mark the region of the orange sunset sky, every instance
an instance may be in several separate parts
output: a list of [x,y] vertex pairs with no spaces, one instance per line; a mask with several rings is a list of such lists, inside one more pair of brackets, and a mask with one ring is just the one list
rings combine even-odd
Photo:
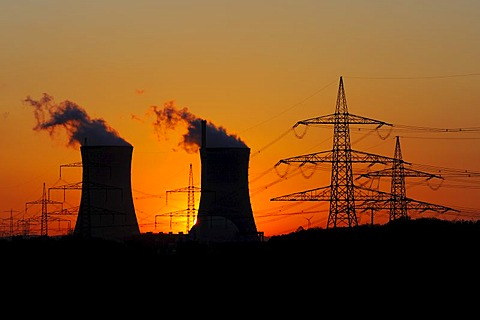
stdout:
[[[394,124],[379,129],[366,125],[350,126],[352,149],[393,157],[396,136],[400,137],[402,156],[414,169],[442,175],[445,179],[406,178],[407,197],[459,210],[442,214],[410,212],[411,217],[433,216],[448,219],[479,219],[480,212],[480,2],[471,0],[359,1],[268,0],[254,1],[188,0],[164,1],[152,0],[58,1],[2,0],[0,4],[0,140],[2,159],[0,169],[0,236],[9,235],[10,227],[20,234],[20,220],[39,217],[43,206],[26,204],[41,200],[44,184],[52,201],[63,202],[63,208],[79,206],[80,190],[70,190],[65,193],[51,188],[81,181],[81,168],[60,166],[81,161],[79,144],[70,144],[68,127],[59,126],[51,130],[39,128],[33,104],[48,94],[52,107],[61,107],[68,103],[82,109],[86,120],[104,124],[133,146],[132,169],[132,188],[136,213],[141,232],[186,232],[185,216],[168,214],[187,209],[187,193],[166,191],[188,187],[190,163],[195,187],[200,187],[200,154],[179,145],[187,128],[180,123],[168,130],[159,129],[154,112],[168,106],[209,122],[242,140],[251,150],[249,169],[249,191],[257,229],[268,236],[290,233],[301,227],[327,227],[328,202],[269,201],[274,197],[330,185],[330,165],[310,166],[301,171],[292,166],[274,166],[281,159],[332,149],[333,127],[329,125],[292,127],[298,121],[334,113],[340,76],[343,80],[349,113]],[[49,234],[64,234],[74,227],[76,216],[52,216]],[[355,181],[386,192],[390,191],[388,177],[373,181],[363,178]],[[370,212],[357,212],[359,224],[370,223]],[[388,221],[388,212],[377,212],[374,221],[380,224]],[[31,233],[39,232],[39,225],[31,224]],[[195,193],[196,209],[201,194]],[[369,170],[383,169],[378,164]],[[49,211],[59,207],[49,205]]]

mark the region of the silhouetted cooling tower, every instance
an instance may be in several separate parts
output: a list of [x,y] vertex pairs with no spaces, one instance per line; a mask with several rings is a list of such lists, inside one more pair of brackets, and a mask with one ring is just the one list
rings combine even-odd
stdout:
[[259,240],[250,201],[248,182],[248,172],[250,148],[208,148],[202,147],[200,151],[201,159],[201,194],[199,208],[196,223],[189,232],[196,241],[244,241]]
[[74,231],[75,235],[121,241],[133,236],[140,234],[134,207],[131,188],[131,165],[133,146],[82,146],[81,150],[83,174],[81,202]]

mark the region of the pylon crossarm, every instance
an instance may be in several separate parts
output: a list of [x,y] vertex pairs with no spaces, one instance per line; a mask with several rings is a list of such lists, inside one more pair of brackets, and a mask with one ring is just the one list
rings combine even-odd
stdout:
[[355,205],[356,208],[362,210],[360,211],[374,210],[376,211],[384,209],[389,209],[392,197],[393,196],[389,193],[384,192],[364,187],[355,185],[355,201],[360,203]]
[[429,180],[433,178],[441,179],[443,180],[444,179],[442,176],[429,173],[416,170],[408,168],[404,168],[403,175],[403,176],[408,177],[425,177]]
[[383,164],[393,163],[397,161],[398,163],[398,160],[394,158],[379,155],[360,151],[355,150],[351,150],[350,153],[352,162],[365,163],[370,163],[374,164],[378,163]]
[[393,172],[394,171],[390,168],[386,168],[381,170],[364,173],[359,175],[356,179],[364,178],[368,178],[387,177],[391,177]]
[[[313,164],[318,163],[333,162],[334,156],[333,158],[334,150],[326,150],[328,151],[323,151],[309,154],[292,157],[279,160],[275,165],[276,166],[283,164],[298,163],[302,166],[308,163]],[[369,163],[374,164],[376,163],[385,164],[394,162],[396,159],[389,157],[379,155],[370,153],[353,150],[350,150],[351,158],[351,162],[360,163]]]
[[73,215],[78,213],[79,207],[80,206],[75,206],[77,207],[66,208],[59,210],[50,212],[51,215]]
[[332,153],[333,153],[330,149],[329,151],[325,151],[309,154],[292,157],[283,159],[278,161],[275,165],[275,167],[281,165],[281,164],[300,163],[300,167],[308,163],[314,164],[320,162],[332,162]]
[[[443,180],[445,179],[441,176],[437,175],[410,169],[406,168],[404,168],[402,174],[403,177],[426,177],[428,181],[434,178],[440,179]],[[359,178],[366,177],[364,178],[385,177],[391,177],[393,173],[393,169],[391,168],[387,168],[381,170],[364,173],[359,175],[358,179]]]
[[306,126],[316,124],[334,124],[335,122],[335,114],[328,114],[330,115],[326,115],[312,118],[303,120],[296,122],[293,128],[295,128],[300,125],[304,125]]
[[66,164],[60,165],[60,179],[62,176],[62,168],[67,167],[81,167],[83,166],[82,162],[74,162],[76,163]]
[[175,192],[192,192],[190,191],[200,192],[201,190],[201,188],[197,187],[192,187],[190,186],[188,187],[181,188],[177,189],[169,190],[166,191],[167,195],[170,193]]
[[356,204],[356,206],[364,211],[368,209],[369,210],[376,210],[376,211],[389,208],[391,203],[392,194],[364,187],[359,186],[355,186],[355,200],[362,203]]
[[449,212],[447,211],[459,212],[458,210],[444,206],[432,204],[430,203],[414,200],[409,198],[405,198],[406,203],[408,211],[409,210],[413,210],[423,212],[428,211],[432,211],[442,213]]
[[54,187],[50,187],[47,189],[52,190],[57,190],[74,189],[82,189],[82,182],[77,182],[75,183],[67,184],[59,186]]
[[348,124],[373,124],[377,125],[377,129],[383,126],[393,126],[393,124],[365,117],[352,114],[348,114],[347,119]]
[[33,204],[62,204],[64,203],[60,201],[56,201],[47,199],[43,199],[39,200],[26,202],[26,205]]
[[308,190],[300,192],[290,194],[272,198],[271,197],[270,201],[330,201],[330,186],[325,186],[327,187],[322,187]]
[[[377,120],[365,117],[359,116],[353,114],[345,113],[345,122],[342,121],[342,124],[373,124],[377,125],[377,129],[385,125],[388,126],[393,126],[392,124]],[[338,121],[338,113],[333,113],[335,114],[331,114],[317,117],[299,121],[292,127],[294,128],[299,125],[303,125],[328,124],[336,124]]]
[[82,167],[83,163],[81,162],[73,162],[75,163],[65,164],[60,165],[61,169],[63,167]]

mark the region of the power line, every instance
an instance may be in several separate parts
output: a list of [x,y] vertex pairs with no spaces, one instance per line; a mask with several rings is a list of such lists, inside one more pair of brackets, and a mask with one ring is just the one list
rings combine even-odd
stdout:
[[382,76],[376,77],[354,76],[345,76],[345,78],[358,79],[382,80],[413,80],[432,79],[453,78],[457,77],[461,77],[480,76],[480,73],[469,73],[465,74],[461,74],[445,75],[423,76],[415,76],[396,77]]

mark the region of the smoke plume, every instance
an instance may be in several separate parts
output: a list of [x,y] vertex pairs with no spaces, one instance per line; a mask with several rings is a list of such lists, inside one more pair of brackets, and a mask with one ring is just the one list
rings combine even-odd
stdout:
[[[189,112],[188,108],[177,109],[172,101],[165,103],[163,108],[156,106],[152,106],[150,110],[156,117],[154,124],[155,130],[159,138],[165,138],[169,130],[174,130],[179,126],[186,126],[187,132],[182,136],[182,140],[177,145],[188,153],[196,153],[202,145],[202,119]],[[231,147],[247,147],[245,143],[234,134],[228,134],[225,128],[216,125],[209,121],[206,122],[206,147],[212,148]]]
[[40,100],[35,100],[29,97],[24,100],[26,104],[31,105],[34,109],[34,115],[36,120],[36,124],[33,129],[36,131],[46,131],[53,137],[59,130],[64,129],[69,138],[67,145],[72,147],[76,147],[84,145],[94,146],[101,145],[116,146],[131,145],[120,137],[116,131],[112,128],[102,119],[92,119],[83,108],[72,102],[67,100],[60,103],[55,103],[53,97],[45,93]]

